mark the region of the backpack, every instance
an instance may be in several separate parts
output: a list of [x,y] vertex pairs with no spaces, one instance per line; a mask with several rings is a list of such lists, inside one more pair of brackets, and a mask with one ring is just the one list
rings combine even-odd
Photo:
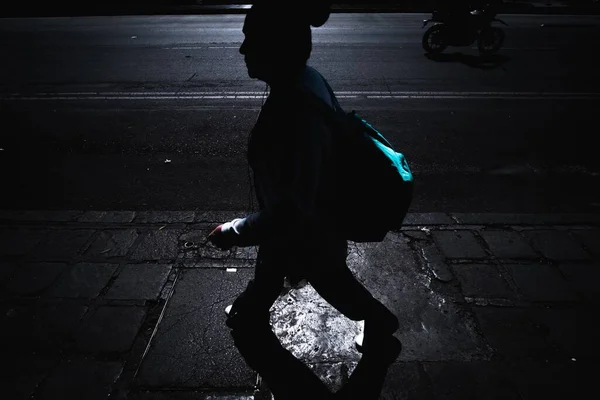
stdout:
[[348,112],[344,111],[337,101],[329,84],[325,81],[334,103],[334,109],[310,91],[305,91],[310,106],[316,107],[326,120],[333,133],[334,163],[334,178],[335,197],[332,204],[332,210],[337,227],[347,240],[358,242],[381,242],[390,230],[396,230],[401,227],[412,200],[414,181],[412,172],[404,155],[396,151],[386,138],[376,129],[354,111]]

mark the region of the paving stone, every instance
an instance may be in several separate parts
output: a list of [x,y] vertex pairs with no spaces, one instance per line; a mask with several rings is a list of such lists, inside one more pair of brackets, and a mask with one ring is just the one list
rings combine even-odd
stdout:
[[207,241],[207,236],[211,231],[207,229],[195,229],[188,232],[182,233],[179,238],[179,242],[184,243],[189,243],[189,246],[193,246],[198,247],[206,243]]
[[189,232],[183,233],[179,238],[180,249],[183,253],[183,259],[187,260],[214,259],[226,259],[228,263],[233,259],[238,259],[255,260],[257,256],[257,246],[241,247],[234,247],[226,251],[222,251],[206,241],[206,237],[210,233],[210,229],[196,229]]
[[85,213],[78,218],[78,222],[90,223],[93,222],[100,222],[105,215],[107,215],[107,211],[86,211]]
[[206,242],[206,238],[210,231],[209,229],[196,229],[182,234],[179,238],[180,251],[183,253],[183,260],[188,261],[192,260],[213,259],[218,259],[223,260],[228,263],[235,259],[248,259],[252,260],[256,259],[257,251],[255,246],[249,247],[234,247],[226,251],[222,251],[211,244]]
[[90,358],[83,358],[79,359],[70,359],[66,360],[59,365],[41,385],[36,395],[36,399],[45,400],[53,400],[57,399],[66,400],[84,399],[89,400],[106,400],[108,397],[113,385],[121,374],[123,367],[122,362],[100,361],[96,361]]
[[430,213],[408,213],[405,218],[403,224],[406,225],[422,225],[426,226],[431,225],[451,225],[456,223],[448,214],[444,213],[436,212]]
[[512,363],[508,373],[512,382],[516,384],[522,399],[532,399],[557,400],[587,398],[595,388],[595,376],[593,364],[588,364],[566,360],[562,361],[544,360],[525,360],[518,363]]
[[528,300],[537,302],[552,301],[576,301],[580,299],[567,282],[561,275],[556,267],[545,264],[539,264],[517,265],[512,264],[505,267],[509,270],[513,280],[523,294]]
[[477,264],[460,264],[458,265],[453,265],[454,272],[461,284],[463,294],[468,297],[487,298],[499,298],[514,299],[516,296],[500,273],[495,265]]
[[479,233],[486,242],[492,253],[497,257],[507,259],[535,258],[539,257],[522,236],[517,232],[513,231],[491,230],[482,230]]
[[600,285],[598,284],[600,281],[600,264],[596,263],[594,264],[562,264],[558,266],[560,270],[565,277],[571,287],[590,302],[598,304],[600,297]]
[[195,211],[138,211],[136,215],[134,222],[139,223],[169,223],[194,222],[195,216]]
[[476,224],[485,225],[527,225],[532,226],[580,224],[598,223],[599,221],[597,214],[577,214],[569,213],[565,214],[521,213],[452,213],[449,214],[461,224],[468,224],[472,225]]
[[36,295],[41,293],[47,289],[56,281],[58,277],[66,268],[67,264],[61,263],[39,262],[41,263],[28,263],[23,265],[15,270],[5,286],[10,292],[21,295]]
[[235,258],[240,259],[244,259],[253,261],[257,259],[258,251],[258,247],[256,246],[251,246],[249,247],[236,247],[235,252]]
[[434,277],[442,282],[449,282],[454,278],[452,274],[451,270],[445,261],[443,256],[437,247],[433,244],[429,244],[422,246],[421,253],[425,261],[428,268],[432,273]]
[[146,309],[142,307],[122,306],[102,306],[97,309],[92,311],[92,314],[86,320],[83,326],[78,330],[76,341],[77,349],[84,352],[125,352],[129,350],[140,328],[146,313]]
[[428,272],[423,270],[421,263],[417,261],[419,256],[413,253],[407,241],[399,239],[399,235],[389,234],[384,242],[359,244],[350,247],[348,262],[350,268],[367,289],[399,318],[400,326],[397,335],[404,345],[399,361],[443,360],[461,360],[484,359],[490,356],[491,352],[484,339],[475,328],[475,321],[466,304],[457,303],[454,298],[436,289],[434,283]]
[[138,260],[175,260],[178,254],[178,239],[181,235],[181,230],[171,229],[158,229],[143,233],[140,243],[135,248],[130,256],[131,259]]
[[177,264],[175,268],[211,268],[225,270],[229,270],[250,269],[254,268],[255,264],[253,261],[234,259],[208,260],[204,259],[194,258],[194,260],[185,260]]
[[435,400],[483,399],[490,400],[494,399],[501,400],[521,400],[519,390],[516,384],[509,379],[505,366],[495,362],[450,362],[424,363],[424,368],[430,380]]
[[587,252],[597,257],[600,256],[600,229],[582,229],[580,230],[571,230],[572,235],[574,236],[584,245]]
[[237,391],[229,394],[225,393],[210,393],[191,390],[159,390],[153,391],[143,390],[135,392],[130,392],[128,395],[128,400],[260,400],[262,397],[255,397],[254,391],[242,392]]
[[52,358],[34,354],[20,354],[10,359],[10,368],[4,368],[3,375],[3,398],[12,400],[31,399],[38,386],[49,373],[57,361]]
[[0,261],[0,287],[2,287],[6,281],[10,278],[15,270],[16,270],[17,266],[16,262],[10,262]]
[[245,288],[252,275],[250,270],[240,270],[236,273],[228,273],[223,270],[207,269],[191,269],[182,271],[177,281],[173,295],[168,304],[149,351],[143,361],[135,383],[148,388],[169,387],[181,389],[199,387],[251,389],[255,383],[255,374],[250,370],[234,345],[229,330],[226,326],[224,310]]
[[6,219],[12,221],[43,222],[69,222],[73,221],[82,214],[82,211],[72,210],[6,210],[0,213],[0,219]]
[[419,230],[402,229],[402,234],[411,239],[424,242],[430,240],[430,237],[427,231]]
[[204,259],[220,259],[225,258],[230,259],[234,257],[236,249],[234,248],[227,251],[222,251],[207,242],[206,238],[210,231],[209,229],[197,229],[184,233],[179,237],[179,241],[181,248],[184,253],[184,259],[188,260],[193,259],[197,260]]
[[167,279],[172,268],[172,264],[126,264],[123,268],[115,280],[106,294],[104,298],[111,299],[141,299],[150,300],[157,299]]
[[100,263],[78,263],[66,269],[58,279],[54,286],[50,289],[48,295],[55,297],[71,297],[94,298],[98,296],[103,288],[107,285],[117,268],[118,264]]
[[236,218],[242,218],[248,215],[244,212],[234,211],[196,211],[195,222],[208,223],[217,225],[223,223],[228,222]]
[[503,356],[516,359],[522,359],[532,357],[542,358],[546,357],[550,354],[554,354],[554,350],[547,340],[547,332],[539,327],[534,321],[529,310],[521,308],[491,307],[487,307],[473,306],[473,310],[478,320],[482,331],[488,343]]
[[598,339],[600,336],[600,327],[597,323],[597,311],[595,307],[580,307],[560,308],[556,307],[550,308],[540,308],[532,309],[532,319],[547,335],[547,341],[554,346],[557,353],[560,359],[567,360],[575,359],[581,362],[585,359],[592,361],[597,359],[600,354],[600,348],[598,345]]
[[16,227],[2,227],[0,230],[0,254],[7,256],[18,256],[27,254],[47,236],[49,230],[43,229],[39,229]]
[[471,231],[462,230],[460,231],[433,231],[432,234],[436,243],[447,258],[456,259],[472,259],[485,258],[487,255],[475,236]]
[[86,211],[82,216],[78,218],[78,222],[91,223],[128,223],[132,222],[135,216],[135,212],[131,211]]
[[120,257],[125,256],[139,235],[135,229],[120,229],[118,230],[109,230],[101,231],[96,238],[84,253],[86,258],[101,258]]
[[211,245],[204,246],[200,246],[197,253],[192,258],[199,259],[231,259],[235,258],[236,248],[232,248],[226,251],[219,250],[219,249]]
[[450,216],[460,224],[469,225],[505,225],[520,224],[528,217],[527,215],[511,213],[451,213]]
[[48,236],[34,249],[30,253],[33,258],[40,258],[45,261],[54,260],[70,260],[79,254],[94,233],[94,230],[76,229],[57,229],[49,232]]
[[59,352],[61,348],[72,340],[73,334],[82,317],[88,309],[85,305],[75,302],[65,302],[48,304],[37,302],[33,302],[28,304],[4,305],[0,317],[2,329],[0,333],[1,337],[0,348],[3,354],[10,352],[14,354],[25,354],[31,352],[55,354]]
[[584,260],[590,258],[589,254],[573,239],[570,237],[566,231],[554,230],[538,230],[536,231],[525,231],[524,234],[531,242],[534,248],[541,252],[544,256],[550,259],[559,261],[564,260]]
[[391,365],[388,370],[382,389],[380,398],[384,400],[407,399],[434,400],[429,380],[422,368],[417,362],[399,362]]

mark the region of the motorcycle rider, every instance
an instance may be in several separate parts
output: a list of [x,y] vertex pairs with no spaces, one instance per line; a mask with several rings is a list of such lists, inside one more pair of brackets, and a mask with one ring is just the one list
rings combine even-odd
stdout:
[[473,15],[478,15],[489,5],[489,1],[475,0],[455,0],[453,1],[441,0],[436,1],[436,6],[435,10],[442,13],[444,15],[450,20],[459,21],[463,22]]

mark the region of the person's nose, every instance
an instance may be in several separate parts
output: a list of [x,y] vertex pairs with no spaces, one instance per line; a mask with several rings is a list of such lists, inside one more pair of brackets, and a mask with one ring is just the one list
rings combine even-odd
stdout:
[[244,40],[241,45],[239,49],[240,54],[245,55],[246,44],[246,40]]

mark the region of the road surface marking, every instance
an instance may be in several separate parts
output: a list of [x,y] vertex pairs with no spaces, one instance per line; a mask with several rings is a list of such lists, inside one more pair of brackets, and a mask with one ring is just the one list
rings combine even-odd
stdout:
[[[512,50],[523,51],[555,51],[559,50],[559,48],[547,47],[535,47],[527,48],[507,47],[502,47],[501,50],[509,50],[514,51]],[[471,49],[477,50],[479,48],[476,46],[472,46]]]
[[[209,49],[213,50],[218,49],[240,49],[241,42],[240,45],[236,46],[177,46],[165,47],[162,49],[169,50],[198,50]],[[552,47],[528,47],[524,48],[512,47],[502,47],[502,50],[517,51],[556,51],[560,48]],[[391,44],[390,46],[392,50],[397,49],[411,49],[416,48],[421,46],[417,44],[408,46],[404,45],[397,45]],[[315,50],[319,50],[323,49],[316,45],[314,47]],[[477,50],[477,46],[472,46],[471,49]]]
[[[600,92],[505,92],[483,91],[479,92],[465,91],[351,91],[337,91],[336,96],[341,99],[357,99],[355,98],[382,100],[391,99],[512,99],[535,100],[600,100]],[[0,100],[262,100],[265,96],[264,92],[252,91],[247,91],[232,92],[224,91],[222,92],[91,92],[41,93],[29,94],[15,93],[0,95]]]

